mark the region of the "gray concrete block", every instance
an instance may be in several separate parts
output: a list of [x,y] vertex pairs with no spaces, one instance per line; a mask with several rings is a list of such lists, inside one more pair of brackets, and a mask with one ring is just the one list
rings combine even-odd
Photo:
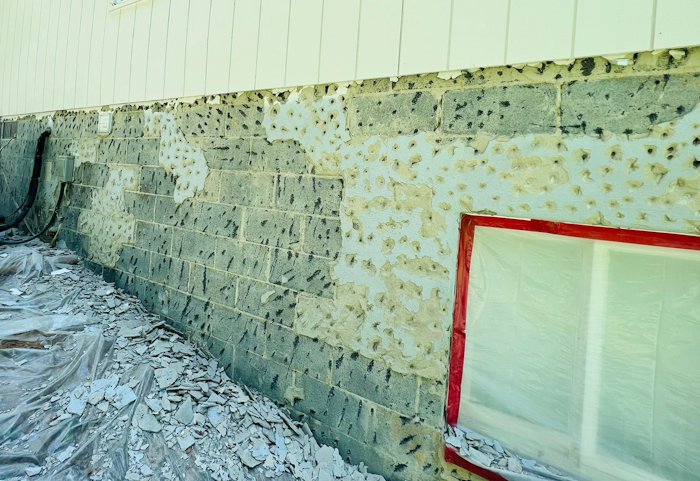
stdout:
[[692,110],[700,101],[700,74],[694,74],[617,78],[575,81],[565,85],[562,92],[561,108],[562,114],[562,131],[569,133],[601,134],[605,131],[622,134],[643,133],[648,132],[654,125],[672,120]]
[[237,350],[248,351],[263,356],[266,348],[266,340],[265,336],[267,326],[270,324],[252,317],[244,313],[240,313],[239,320],[242,324],[237,325],[235,329],[229,329],[231,332],[230,342],[234,345]]
[[287,365],[293,369],[313,378],[328,383],[330,379],[331,365],[336,349],[319,340],[297,335],[291,329],[278,324],[268,326],[266,333],[266,347],[265,356],[277,362]]
[[157,314],[160,315],[167,310],[168,299],[167,298],[167,291],[165,287],[154,283],[149,280],[138,277],[134,277],[134,295],[140,299],[148,310]]
[[198,232],[180,229],[175,229],[173,236],[173,243],[172,256],[205,265],[213,265],[216,248],[216,238],[210,235]]
[[281,175],[279,181],[277,196],[277,205],[282,209],[326,216],[338,216],[342,194],[343,183],[341,179],[325,178],[310,176],[287,176]]
[[170,254],[172,246],[173,229],[162,225],[137,221],[134,234],[134,243],[137,247],[154,252],[167,255]]
[[196,214],[194,221],[194,229],[213,235],[229,237],[237,237],[241,224],[241,215],[242,209],[239,207],[205,202],[197,203]]
[[239,102],[235,105],[230,105],[228,109],[227,130],[226,135],[232,137],[242,137],[265,136],[266,133],[262,123],[264,116],[264,103],[261,95],[257,94],[250,94],[243,102]]
[[150,252],[133,246],[123,246],[120,251],[118,260],[115,265],[116,269],[144,278],[148,278],[150,273]]
[[418,400],[418,415],[423,423],[434,427],[439,428],[445,424],[445,403],[447,395],[447,388],[444,381],[436,381],[424,379],[420,379],[420,386],[418,390],[419,397]]
[[187,292],[190,268],[190,263],[179,259],[154,253],[152,253],[151,262],[150,278],[155,282],[183,291]]
[[236,285],[237,277],[231,274],[193,263],[190,273],[190,280],[188,292],[193,295],[225,306],[234,307],[236,296]]
[[109,178],[109,167],[105,164],[84,163],[76,170],[82,184],[101,188],[105,186]]
[[204,340],[206,348],[210,355],[217,359],[219,361],[219,365],[223,368],[225,373],[231,378],[233,378],[233,365],[235,353],[235,349],[233,345],[212,335],[205,336]]
[[142,192],[163,195],[172,196],[175,190],[175,178],[167,173],[163,168],[157,167],[143,167],[141,170],[139,189]]
[[[222,306],[213,304],[209,313],[209,320],[207,329],[207,333],[217,338],[230,343],[234,336],[238,334],[245,329],[245,325],[247,318],[244,318],[242,313],[226,306]],[[231,347],[235,347],[232,342]]]
[[91,187],[73,184],[69,190],[69,194],[70,206],[83,209],[90,209],[92,204],[93,194],[97,190]]
[[300,291],[332,299],[334,295],[334,284],[330,272],[330,260],[316,257],[310,255],[274,249],[272,253],[272,265],[270,277],[270,282],[291,288]]
[[304,252],[316,255],[336,259],[339,254],[341,246],[341,230],[340,221],[336,219],[330,219],[310,216],[306,218],[306,222],[304,234],[303,248]]
[[253,139],[251,145],[251,167],[257,170],[263,170],[273,172],[278,172],[302,174],[307,173],[307,165],[306,156],[303,148],[298,142],[291,140],[278,140],[270,142],[263,138],[259,139]]
[[250,139],[230,138],[202,138],[197,141],[205,157],[207,164],[210,169],[234,170],[251,170]]
[[381,466],[382,462],[371,458],[368,462],[379,468],[380,472],[388,472],[389,479],[421,480],[428,479],[438,479],[440,469],[436,453],[440,453],[444,444],[442,430],[419,422],[414,418],[402,415],[384,407],[374,405],[370,407],[372,423],[369,434],[368,447],[375,453],[379,453],[384,459],[390,461],[389,465]]
[[221,186],[220,197],[222,203],[246,206],[263,207],[272,207],[274,200],[274,187],[275,177],[271,174],[229,171],[222,171],[221,178]]
[[112,163],[128,163],[127,157],[128,149],[128,140],[124,139],[117,139],[105,138],[100,140],[97,149],[97,162],[109,164]]
[[418,382],[416,377],[402,374],[392,370],[382,361],[369,359],[357,353],[340,352],[334,361],[332,377],[332,384],[381,405],[408,416],[413,416],[416,411],[415,402]]
[[554,133],[557,129],[557,86],[549,84],[519,85],[493,87],[484,89],[471,89],[448,91],[443,96],[443,130],[449,133],[466,134],[488,133],[498,135],[519,135],[533,133]]
[[246,278],[240,278],[239,281],[238,291],[237,308],[254,316],[258,317],[290,327],[292,326],[295,318],[296,298],[296,293],[290,290],[274,285],[261,282]]
[[137,110],[138,111],[120,112],[116,112],[113,116],[113,126],[111,134],[111,137],[120,138],[132,138],[143,137],[144,114],[143,111]]
[[268,280],[268,270],[269,248],[260,245],[252,244],[231,239],[218,239],[214,266],[218,269],[262,280]]
[[304,374],[297,374],[295,386],[303,392],[303,399],[294,400],[293,409],[306,413],[326,426],[338,432],[364,442],[368,440],[370,431],[373,427],[370,407],[372,403],[348,392]]
[[349,111],[350,126],[351,132],[359,135],[408,134],[416,133],[420,131],[430,132],[435,130],[437,126],[437,114],[438,101],[431,92],[418,91],[407,93],[389,93],[382,95],[361,96],[350,99]]
[[130,191],[124,191],[124,201],[127,212],[134,216],[136,219],[153,222],[156,200],[156,196]]
[[87,258],[90,250],[90,237],[75,231],[64,229],[60,231],[60,238],[65,241],[67,246],[75,252],[79,256]]
[[159,159],[160,139],[129,139],[122,142],[128,142],[126,154],[125,162],[130,164],[145,165],[150,165],[155,166],[159,165]]
[[196,215],[196,206],[189,198],[181,203],[176,203],[172,197],[166,196],[151,196],[155,201],[154,217],[155,222],[171,226],[180,227],[186,229],[193,229]]
[[296,245],[300,242],[299,221],[298,216],[285,212],[260,209],[248,209],[246,217],[244,238],[251,242],[278,247],[289,247]]
[[183,134],[187,136],[198,137],[204,136],[219,137],[224,135],[225,131],[225,115],[223,106],[210,106],[206,107],[184,108],[177,112],[177,122],[179,127]]
[[235,353],[234,372],[234,380],[256,389],[273,399],[282,401],[285,390],[292,384],[292,371],[285,366],[247,351],[240,349],[236,349]]

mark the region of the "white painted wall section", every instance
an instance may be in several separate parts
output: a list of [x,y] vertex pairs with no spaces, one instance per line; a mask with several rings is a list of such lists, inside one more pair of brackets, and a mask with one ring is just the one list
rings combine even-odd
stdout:
[[119,8],[109,7],[109,0],[0,0],[0,115],[11,115],[253,90],[503,65],[684,47],[700,45],[700,0],[206,0],[139,0]]

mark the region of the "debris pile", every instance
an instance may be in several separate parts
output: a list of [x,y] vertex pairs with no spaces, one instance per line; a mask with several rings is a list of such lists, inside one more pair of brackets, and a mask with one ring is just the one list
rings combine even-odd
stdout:
[[574,481],[573,479],[552,467],[544,465],[534,460],[523,458],[503,447],[498,441],[471,430],[463,428],[448,426],[445,442],[459,451],[461,456],[477,465],[495,472],[509,480],[545,480]]
[[70,252],[36,243],[31,247],[0,248],[0,459],[0,479],[49,479],[138,480],[161,479],[242,481],[272,479],[378,481],[384,478],[367,473],[365,468],[346,464],[336,449],[318,445],[307,426],[291,420],[285,411],[263,396],[233,382],[217,362],[141,306],[140,302],[87,271]]

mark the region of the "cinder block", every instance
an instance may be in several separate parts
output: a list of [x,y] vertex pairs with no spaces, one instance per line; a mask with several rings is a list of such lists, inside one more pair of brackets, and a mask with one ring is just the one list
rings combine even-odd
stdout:
[[210,169],[235,170],[251,170],[250,139],[232,138],[203,138],[198,140],[198,144],[201,148]]
[[293,325],[295,315],[296,299],[296,293],[288,289],[246,278],[239,278],[238,297],[236,307],[243,311],[255,316],[290,327]]
[[106,183],[109,178],[109,168],[106,164],[84,163],[79,168],[81,182],[82,184],[101,188],[105,187]]
[[185,261],[171,257],[153,253],[151,259],[151,266],[150,277],[153,281],[179,290],[186,291],[188,287],[189,274],[190,270],[190,263]]
[[239,319],[243,324],[231,331],[231,342],[237,350],[241,350],[251,352],[263,356],[266,348],[266,329],[270,324],[251,317],[244,313],[240,313]]
[[203,266],[194,263],[191,268],[190,276],[189,291],[192,295],[226,306],[235,307],[236,285],[236,276],[228,273]]
[[382,361],[369,359],[357,353],[340,352],[334,362],[332,377],[332,384],[381,405],[408,416],[413,416],[416,411],[415,403],[417,388],[417,380],[415,376],[404,375],[392,370]]
[[232,137],[252,137],[256,136],[261,137],[266,135],[265,129],[262,124],[264,116],[264,103],[261,94],[251,94],[242,101],[240,100],[234,105],[230,105],[228,109],[227,130],[226,135]]
[[266,347],[265,356],[277,362],[287,365],[291,368],[313,378],[326,383],[330,382],[331,364],[336,349],[319,340],[297,335],[290,328],[277,324],[268,326],[266,334]]
[[134,216],[136,219],[151,222],[153,222],[154,218],[155,205],[156,201],[156,196],[130,191],[124,191],[124,201],[127,212]]
[[483,89],[471,89],[448,91],[443,96],[443,130],[448,133],[463,134],[487,133],[497,135],[520,135],[534,133],[553,133],[557,131],[557,86],[549,84],[519,85],[494,87]]
[[445,403],[447,395],[447,388],[445,382],[425,379],[420,379],[420,386],[418,390],[419,397],[418,400],[418,415],[423,423],[440,429],[445,423]]
[[194,229],[210,234],[215,235],[229,237],[237,237],[241,224],[241,208],[234,206],[225,205],[206,202],[197,203],[196,216],[194,219]]
[[212,106],[210,107],[204,107],[188,108],[178,111],[177,116],[178,126],[184,135],[193,137],[204,136],[219,137],[224,135],[225,131],[225,118],[224,107],[220,106]]
[[[262,355],[264,351],[264,338],[261,345],[256,345],[256,341],[247,342],[250,334],[244,335],[250,321],[258,322],[241,312],[225,306],[221,306],[213,304],[209,312],[209,324],[212,335],[229,343],[237,349],[242,348],[247,349]],[[247,339],[241,346],[240,341],[243,336]],[[264,327],[261,332],[264,332]]]
[[307,163],[305,154],[303,148],[298,142],[291,140],[278,140],[270,142],[263,138],[259,139],[253,139],[251,145],[251,165],[253,169],[274,172],[279,172],[301,174],[307,173]]
[[274,200],[274,175],[263,173],[256,173],[232,171],[222,171],[220,199],[222,203],[246,206],[263,207],[272,207]]
[[605,131],[622,134],[642,133],[649,132],[654,125],[672,120],[692,110],[700,101],[700,74],[694,74],[617,78],[575,81],[567,83],[563,88],[561,105],[562,117],[562,131],[569,133],[601,134]]
[[150,269],[150,255],[151,253],[145,250],[130,246],[123,246],[121,250],[115,267],[120,270],[140,277],[147,278],[149,277]]
[[235,353],[234,372],[234,380],[254,388],[273,399],[282,400],[284,392],[292,384],[292,371],[285,366],[247,351],[240,349],[236,349]]
[[245,226],[245,239],[251,242],[278,247],[290,247],[296,245],[300,242],[299,223],[299,217],[286,212],[250,208],[247,212]]
[[296,374],[296,385],[303,393],[303,399],[296,399],[293,405],[294,409],[304,412],[325,425],[338,432],[364,442],[368,441],[370,432],[373,427],[371,416],[372,412],[369,408],[373,403],[333,386],[309,376],[302,374]]
[[137,221],[134,236],[134,243],[137,247],[154,252],[167,255],[171,252],[172,245],[173,229],[162,225]]
[[277,200],[277,205],[282,209],[326,216],[338,216],[342,194],[343,183],[341,179],[325,178],[310,176],[286,176],[282,175],[279,180]]
[[268,280],[268,262],[269,248],[259,245],[247,243],[231,239],[217,239],[217,245],[216,256],[214,266],[218,269],[262,280]]
[[320,256],[329,257],[334,259],[338,257],[341,246],[341,227],[339,219],[330,219],[310,216],[306,218],[303,247],[304,252]]
[[97,190],[89,186],[76,185],[74,183],[69,191],[70,206],[83,209],[90,209],[92,204],[93,193]]
[[384,459],[391,460],[390,466],[378,467],[382,471],[388,471],[390,478],[412,480],[437,479],[440,469],[436,454],[440,453],[444,443],[442,431],[434,427],[421,423],[410,417],[402,415],[382,406],[371,406],[372,425],[368,445],[374,452],[384,455]]
[[163,195],[172,196],[175,189],[175,178],[167,173],[163,168],[157,167],[143,167],[141,170],[140,185],[139,190],[142,192]]
[[333,298],[334,292],[334,284],[330,274],[330,261],[310,255],[274,249],[272,253],[272,265],[270,277],[271,282],[303,292],[309,293],[328,298]]
[[192,229],[194,226],[196,211],[195,205],[189,198],[181,203],[176,203],[172,197],[166,196],[149,196],[155,199],[155,203],[154,218],[157,223],[188,229]]
[[233,378],[233,366],[235,351],[235,349],[233,345],[212,335],[209,335],[204,338],[206,349],[209,353],[212,356],[218,360],[221,367],[223,367],[225,373],[231,378]]
[[134,293],[143,303],[147,309],[159,315],[166,310],[168,301],[167,296],[167,292],[165,287],[154,283],[145,278],[135,277],[134,280]]
[[407,93],[390,93],[382,95],[361,96],[350,99],[349,111],[350,127],[352,133],[359,135],[376,135],[409,134],[434,131],[437,126],[437,113],[438,101],[431,92],[418,91]]
[[141,165],[150,165],[155,166],[159,165],[159,159],[160,139],[131,139],[129,140],[123,140],[120,142],[128,142],[125,159],[126,163]]
[[97,149],[97,162],[109,164],[112,163],[128,163],[127,157],[128,155],[128,140],[124,139],[116,139],[106,138],[100,140]]
[[134,138],[143,137],[144,116],[143,111],[131,111],[129,112],[116,112],[113,116],[113,126],[111,134],[111,137],[120,138]]
[[214,261],[216,246],[216,238],[210,235],[198,232],[179,229],[175,229],[173,237],[173,256],[175,257],[205,265],[213,265]]

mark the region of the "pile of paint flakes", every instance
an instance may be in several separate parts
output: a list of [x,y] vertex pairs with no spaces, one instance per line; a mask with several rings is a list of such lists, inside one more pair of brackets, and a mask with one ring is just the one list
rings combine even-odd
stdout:
[[318,445],[307,425],[291,420],[284,410],[265,397],[233,382],[213,359],[141,306],[140,302],[87,271],[70,252],[35,243],[30,247],[0,248],[0,440],[0,479],[50,479],[137,480],[160,479],[238,481],[272,479],[378,481],[384,478],[367,473],[365,467],[346,464],[336,449]]

